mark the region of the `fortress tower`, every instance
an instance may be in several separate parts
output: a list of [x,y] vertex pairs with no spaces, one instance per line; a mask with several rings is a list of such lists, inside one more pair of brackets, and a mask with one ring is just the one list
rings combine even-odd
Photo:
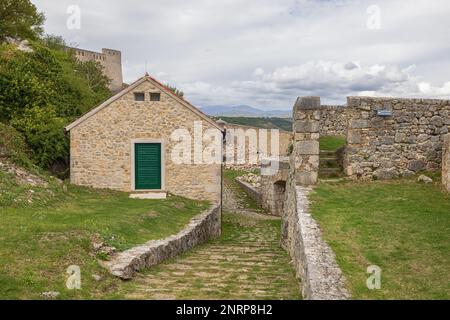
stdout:
[[101,53],[91,51],[82,49],[74,48],[69,48],[75,51],[75,56],[78,60],[83,62],[90,61],[95,61],[100,63],[104,67],[103,72],[111,81],[109,88],[114,94],[123,89],[122,61],[121,56],[121,52],[117,50],[103,48]]

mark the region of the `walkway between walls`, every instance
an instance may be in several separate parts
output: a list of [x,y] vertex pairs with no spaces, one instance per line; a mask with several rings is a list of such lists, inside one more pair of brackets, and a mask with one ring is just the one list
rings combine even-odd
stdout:
[[287,254],[280,246],[280,230],[281,222],[279,218],[265,215],[244,207],[240,193],[227,181],[225,188],[223,226],[221,238],[199,246],[181,256],[171,259],[140,274],[134,279],[125,284],[125,296],[132,299],[301,299],[299,285]]

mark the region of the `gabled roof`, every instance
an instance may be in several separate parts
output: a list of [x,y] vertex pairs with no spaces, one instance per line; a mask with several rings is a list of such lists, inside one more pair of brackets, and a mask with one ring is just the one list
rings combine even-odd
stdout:
[[66,131],[69,131],[94,115],[111,104],[119,99],[126,94],[130,92],[140,85],[146,81],[148,81],[163,92],[171,96],[175,100],[188,109],[212,125],[219,130],[223,131],[218,124],[213,120],[194,106],[187,101],[181,98],[174,93],[164,85],[149,75],[145,75],[145,76],[139,79],[126,88],[124,89],[101,104],[88,112],[70,124],[65,127]]

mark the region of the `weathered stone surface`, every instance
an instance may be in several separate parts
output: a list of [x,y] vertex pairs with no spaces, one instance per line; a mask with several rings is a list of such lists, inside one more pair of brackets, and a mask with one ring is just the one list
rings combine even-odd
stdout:
[[[344,157],[344,167],[350,178],[368,180],[373,178],[384,179],[390,179],[400,176],[407,176],[425,170],[435,171],[441,166],[442,158],[441,152],[444,135],[448,132],[450,127],[448,123],[450,108],[450,100],[420,99],[378,98],[368,97],[349,97],[347,101],[348,106],[346,111],[348,120],[347,137],[347,145]],[[373,111],[378,109],[391,110],[392,116],[382,117]],[[387,159],[390,165],[385,165]]]
[[[277,159],[269,159],[264,166],[261,167],[261,173],[266,173],[261,175],[261,186],[259,190],[261,195],[261,204],[262,208],[267,209],[272,215],[281,216],[283,212],[285,196],[286,183],[290,169],[289,160],[288,156]],[[266,170],[267,167],[275,168],[277,170]]]
[[442,182],[443,184],[445,189],[449,192],[450,192],[450,134],[446,136],[445,135],[442,153],[443,160],[442,161]]
[[348,112],[349,108],[345,106],[341,106],[321,105],[320,110],[321,114],[320,119],[320,136],[331,136],[346,135],[347,127],[348,126],[347,121]]
[[294,129],[296,133],[304,133],[306,132],[311,133],[315,133],[319,132],[320,127],[319,124],[320,124],[319,121],[313,121],[315,122],[309,121],[295,121],[294,125]]
[[408,170],[416,172],[418,172],[424,169],[426,165],[424,161],[420,160],[413,160],[408,163]]
[[[262,157],[268,157],[274,155],[287,156],[289,152],[289,146],[291,143],[293,134],[292,130],[288,131],[276,130],[276,133],[269,129],[225,123],[224,126],[227,132],[226,139],[224,146],[224,155],[226,155],[227,161],[227,165],[232,165],[242,167],[255,166],[259,165],[259,162]],[[240,138],[241,134],[246,140],[247,138],[246,147],[243,153],[244,163],[236,164],[240,150],[237,142]],[[250,159],[249,155],[251,150],[259,152],[259,157],[257,158],[255,163],[250,163]],[[252,136],[252,131],[254,132],[255,142],[255,146],[251,147],[247,137]]]
[[244,181],[238,177],[237,179],[236,177],[236,181],[247,195],[248,195],[255,201],[258,206],[261,206],[262,202],[261,187],[256,187],[252,185],[246,181]]
[[108,261],[102,264],[114,275],[123,279],[131,279],[138,271],[152,266],[187,251],[195,246],[208,240],[218,238],[221,233],[221,210],[220,206],[215,205],[203,213],[192,219],[186,228],[177,234],[160,240],[152,240],[143,245],[128,250],[117,254]]
[[[89,186],[102,189],[112,189],[127,192],[132,192],[133,183],[132,144],[139,139],[164,141],[164,146],[162,151],[164,162],[162,180],[164,191],[189,198],[216,202],[220,202],[221,182],[221,164],[200,164],[194,163],[194,153],[190,163],[178,163],[172,159],[172,150],[180,142],[170,138],[176,129],[186,129],[194,140],[194,123],[201,121],[203,131],[210,129],[220,131],[209,122],[176,100],[172,95],[161,92],[151,81],[145,81],[129,92],[125,94],[105,108],[88,118],[70,131],[71,141],[70,150],[71,182],[77,185]],[[146,92],[146,101],[137,103],[134,99],[134,92]],[[161,101],[149,101],[148,92],[156,92],[161,93]]]
[[299,154],[306,155],[318,155],[320,150],[320,148],[319,141],[309,140],[305,140],[307,141],[299,141],[296,143],[296,147]]
[[432,183],[434,181],[429,177],[424,175],[420,175],[417,180],[418,182],[422,182],[428,184],[428,183]]
[[399,172],[395,168],[391,168],[389,169],[380,169],[373,172],[374,179],[375,178],[381,180],[390,180],[395,179],[399,177]]
[[294,108],[294,110],[299,110],[297,111],[304,110],[314,110],[319,109],[321,105],[320,101],[320,97],[316,96],[312,96],[308,97],[299,97],[296,102]]

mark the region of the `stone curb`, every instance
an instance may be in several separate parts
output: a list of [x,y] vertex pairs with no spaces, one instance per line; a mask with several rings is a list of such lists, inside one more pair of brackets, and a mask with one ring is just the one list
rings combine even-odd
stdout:
[[214,205],[206,211],[192,219],[186,228],[177,234],[168,237],[164,239],[150,241],[144,244],[116,254],[109,261],[102,263],[112,274],[124,280],[132,278],[138,271],[158,264],[167,259],[174,257],[191,249],[195,246],[211,239],[219,238],[221,231],[221,207],[218,205]]

